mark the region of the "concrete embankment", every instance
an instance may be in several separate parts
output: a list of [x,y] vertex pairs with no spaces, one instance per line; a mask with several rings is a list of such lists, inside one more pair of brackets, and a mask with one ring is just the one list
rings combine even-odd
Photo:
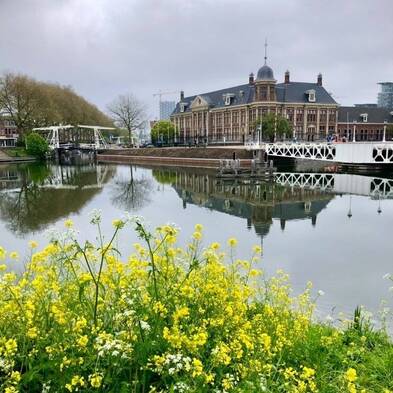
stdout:
[[221,160],[226,159],[231,159],[235,158],[240,160],[240,165],[244,167],[250,166],[252,157],[252,152],[238,148],[179,148],[150,148],[128,149],[117,149],[107,150],[99,154],[96,159],[100,162],[119,163],[152,164],[174,166],[217,168]]

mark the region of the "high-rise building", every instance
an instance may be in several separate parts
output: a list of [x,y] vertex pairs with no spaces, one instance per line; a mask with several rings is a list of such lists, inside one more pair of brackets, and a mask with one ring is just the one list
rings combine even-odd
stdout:
[[170,118],[170,116],[175,108],[176,105],[175,101],[160,101],[159,107],[160,115],[160,120],[169,120]]
[[381,107],[388,109],[393,109],[393,82],[383,82],[379,83],[381,86],[381,90],[378,94],[378,106]]

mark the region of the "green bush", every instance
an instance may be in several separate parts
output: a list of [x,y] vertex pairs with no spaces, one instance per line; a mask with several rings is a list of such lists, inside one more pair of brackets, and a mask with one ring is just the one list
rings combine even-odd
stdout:
[[38,134],[33,132],[33,133],[28,134],[25,139],[26,145],[26,149],[28,153],[29,154],[40,159],[44,159],[49,149],[48,143],[47,142],[42,136]]

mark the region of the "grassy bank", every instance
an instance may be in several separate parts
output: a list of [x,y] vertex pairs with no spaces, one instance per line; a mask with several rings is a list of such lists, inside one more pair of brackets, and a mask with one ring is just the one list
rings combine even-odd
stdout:
[[5,154],[12,158],[20,158],[29,157],[29,156],[25,148],[23,147],[12,147],[14,148],[10,148],[2,149],[2,150]]
[[[11,392],[298,392],[390,392],[393,388],[393,346],[384,331],[373,331],[359,313],[341,329],[315,322],[313,318],[315,296],[310,285],[297,297],[292,297],[287,275],[283,271],[268,279],[259,267],[261,248],[255,246],[248,261],[235,259],[236,239],[229,239],[225,246],[213,243],[202,249],[203,229],[197,224],[187,247],[179,248],[176,243],[177,228],[165,225],[151,233],[138,221],[126,222],[115,219],[113,237],[102,237],[99,215],[94,215],[91,220],[98,230],[97,244],[76,242],[72,222],[66,221],[66,232],[58,235],[43,249],[31,241],[31,257],[23,275],[17,275],[9,268],[18,255],[0,248],[0,371],[0,391]],[[118,231],[129,230],[131,224],[141,239],[128,259],[119,256],[116,247]]]

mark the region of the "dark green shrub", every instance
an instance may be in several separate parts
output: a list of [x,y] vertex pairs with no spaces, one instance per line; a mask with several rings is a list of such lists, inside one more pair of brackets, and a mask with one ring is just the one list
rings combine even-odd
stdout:
[[26,147],[27,152],[31,155],[40,159],[44,159],[46,156],[47,151],[48,153],[49,147],[47,141],[40,135],[36,133],[32,132],[25,137]]

